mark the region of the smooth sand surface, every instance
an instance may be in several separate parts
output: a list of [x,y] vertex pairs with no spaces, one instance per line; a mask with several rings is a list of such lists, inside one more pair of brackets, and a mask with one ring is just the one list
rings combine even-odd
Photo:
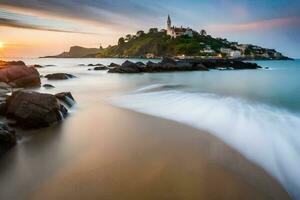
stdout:
[[[80,113],[80,117],[71,117],[67,123],[72,124],[63,131],[82,133],[78,140],[82,140],[83,148],[76,156],[67,161],[67,164],[55,173],[30,195],[30,199],[43,200],[95,199],[108,200],[157,200],[164,199],[168,200],[211,199],[289,199],[288,195],[277,182],[258,167],[252,164],[238,153],[216,138],[206,133],[181,124],[117,108],[101,103],[97,108],[93,107]],[[90,127],[83,126],[82,123],[89,123]]]

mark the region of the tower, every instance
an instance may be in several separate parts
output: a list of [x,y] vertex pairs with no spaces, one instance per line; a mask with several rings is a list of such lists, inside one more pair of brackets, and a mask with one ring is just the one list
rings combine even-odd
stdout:
[[167,24],[167,30],[170,30],[171,28],[171,24],[172,26],[170,15],[168,15]]

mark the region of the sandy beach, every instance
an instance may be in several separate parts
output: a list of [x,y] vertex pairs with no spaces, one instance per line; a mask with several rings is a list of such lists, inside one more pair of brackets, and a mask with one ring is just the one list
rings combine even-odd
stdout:
[[[208,134],[184,125],[118,108],[103,103],[95,107],[93,106],[81,112],[80,117],[75,115],[66,120],[67,125],[63,132],[78,133],[73,139],[80,141],[82,148],[77,152],[76,156],[70,157],[65,165],[57,170],[29,195],[29,199],[109,199],[113,200],[122,199],[204,199],[290,199],[286,191],[271,177],[261,169],[248,161],[238,153],[216,138]],[[90,123],[90,127],[81,125],[82,121]]]

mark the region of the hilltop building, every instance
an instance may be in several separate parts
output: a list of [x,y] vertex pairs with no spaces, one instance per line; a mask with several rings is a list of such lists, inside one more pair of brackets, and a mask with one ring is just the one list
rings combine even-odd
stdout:
[[167,34],[171,36],[173,38],[175,38],[181,36],[186,35],[190,37],[194,36],[193,35],[193,31],[194,32],[191,28],[187,27],[189,28],[184,28],[181,26],[180,28],[178,27],[173,26],[172,28],[172,22],[170,17],[168,14],[167,25]]

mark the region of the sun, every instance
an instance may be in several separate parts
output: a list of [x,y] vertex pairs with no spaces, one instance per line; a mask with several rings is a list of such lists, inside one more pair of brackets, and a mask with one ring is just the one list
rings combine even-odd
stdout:
[[4,44],[1,40],[0,42],[0,48],[3,48],[4,46]]

